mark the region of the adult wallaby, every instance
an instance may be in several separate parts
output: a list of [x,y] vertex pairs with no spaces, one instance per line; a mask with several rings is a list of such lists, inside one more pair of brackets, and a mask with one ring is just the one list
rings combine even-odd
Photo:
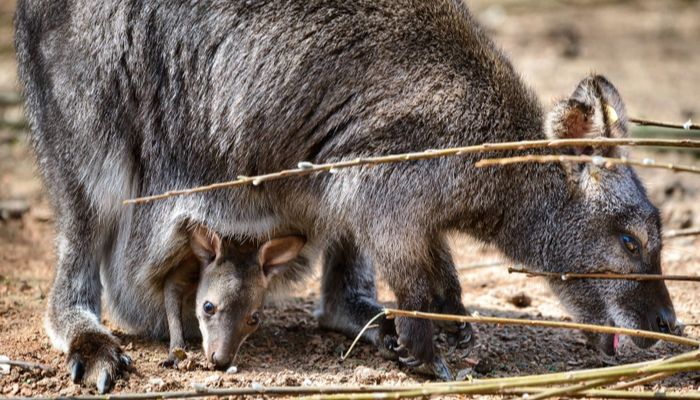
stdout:
[[[208,360],[219,368],[228,367],[246,338],[257,329],[261,321],[265,295],[272,279],[286,270],[304,247],[305,240],[298,236],[288,236],[272,239],[259,246],[253,243],[223,238],[201,226],[190,229],[192,253],[195,259],[187,257],[169,272],[162,287],[170,344],[168,357],[163,365],[176,366],[178,361],[177,350],[185,347],[184,331],[196,332],[198,328],[190,326],[183,330],[183,324],[193,319],[182,318],[188,315],[196,314],[206,356]],[[158,307],[158,302],[142,305],[150,308],[152,312],[162,311],[163,307]],[[129,283],[137,273],[122,275],[121,280]],[[145,333],[154,333],[147,325],[140,330]],[[160,321],[154,315],[149,321]],[[137,285],[141,282],[130,282]]]
[[[475,156],[386,165],[173,198],[143,206],[122,207],[122,199],[290,168],[302,160],[317,162],[482,143],[545,138],[545,132],[566,137],[627,135],[625,110],[617,91],[606,79],[596,76],[584,79],[570,98],[557,106],[546,122],[540,103],[459,0],[285,0],[185,2],[181,1],[137,2],[110,0],[19,0],[16,18],[17,53],[38,162],[57,212],[58,265],[47,313],[47,328],[55,346],[67,353],[72,379],[96,382],[101,392],[107,390],[123,366],[121,348],[100,320],[101,274],[112,315],[118,321],[138,321],[140,312],[123,304],[125,293],[114,293],[116,270],[144,268],[166,263],[183,247],[179,227],[185,220],[199,223],[226,237],[247,236],[262,239],[282,230],[298,232],[309,240],[306,247],[323,253],[322,297],[318,315],[321,325],[353,335],[377,312],[373,267],[380,271],[396,295],[399,308],[465,314],[461,290],[445,238],[447,232],[458,231],[495,245],[512,259],[538,270],[583,272],[601,270],[660,274],[661,229],[658,215],[631,167],[524,165],[485,169],[474,168]],[[552,287],[581,321],[664,331],[674,326],[674,311],[663,282],[551,281]],[[426,366],[443,379],[451,376],[433,345],[433,322],[398,317],[395,342],[391,323],[369,333],[367,339],[394,352],[408,366]],[[458,341],[470,338],[469,325],[445,325]],[[590,336],[605,351],[612,351],[613,335]],[[572,149],[601,155],[618,150]],[[649,340],[635,340],[642,347],[653,344]]]

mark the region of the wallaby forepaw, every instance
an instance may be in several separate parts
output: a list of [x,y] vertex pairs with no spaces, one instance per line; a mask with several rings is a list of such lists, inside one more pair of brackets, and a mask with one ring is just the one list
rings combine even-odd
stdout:
[[126,371],[131,369],[131,358],[123,352],[116,339],[109,334],[92,332],[82,334],[73,339],[70,346],[68,358],[68,368],[73,382],[77,383],[94,384],[97,388],[98,392],[102,394],[109,392],[118,378]]

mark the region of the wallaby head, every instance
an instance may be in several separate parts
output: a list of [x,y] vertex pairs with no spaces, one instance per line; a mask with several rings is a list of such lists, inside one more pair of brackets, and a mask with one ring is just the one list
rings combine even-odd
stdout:
[[290,262],[295,259],[305,244],[305,239],[298,236],[289,236],[272,239],[258,247],[251,242],[244,242],[221,238],[215,233],[203,227],[197,227],[191,233],[191,245],[194,253],[201,262],[202,271],[196,297],[196,313],[203,339],[203,346],[207,359],[218,368],[226,368],[234,360],[240,346],[248,336],[258,328],[262,318],[261,314],[267,288],[271,279],[285,270]]
[[[659,211],[649,200],[643,187],[632,168],[625,166],[606,166],[602,161],[586,164],[568,164],[564,166],[568,185],[568,201],[559,210],[551,230],[551,239],[544,250],[550,260],[557,260],[549,268],[559,272],[602,272],[652,274],[660,274],[662,241]],[[552,279],[550,283],[569,309],[584,322],[666,332],[674,330],[676,319],[672,303],[665,284],[661,281],[570,280]],[[601,76],[591,76],[580,83],[570,98],[559,102],[547,118],[546,131],[552,139],[593,137],[623,138],[628,136],[627,118],[625,107],[617,90],[608,80]],[[621,148],[588,148],[564,149],[570,153],[606,157],[625,156]],[[613,354],[618,344],[618,336],[598,334],[590,336],[591,341],[606,353]],[[642,347],[651,346],[655,341],[636,337],[633,342]]]

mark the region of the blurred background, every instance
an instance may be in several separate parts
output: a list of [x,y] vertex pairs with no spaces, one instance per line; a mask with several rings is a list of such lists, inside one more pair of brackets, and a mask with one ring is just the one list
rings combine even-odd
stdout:
[[[692,118],[700,123],[700,0],[472,0],[467,4],[548,108],[558,98],[569,95],[579,80],[593,72],[606,75],[620,91],[631,116],[681,124]],[[51,348],[42,329],[41,321],[53,269],[53,215],[35,170],[33,157],[29,145],[17,80],[12,39],[13,0],[0,0],[0,355],[46,363],[63,370],[63,358]],[[266,324],[242,349],[242,374],[221,378],[242,386],[252,381],[288,385],[312,379],[314,383],[352,382],[365,383],[406,382],[417,378],[378,357],[368,345],[359,349],[355,358],[338,365],[336,352],[348,339],[318,329],[310,313],[318,296],[317,282],[313,282],[286,306],[273,310]],[[481,344],[469,354],[451,354],[450,364],[481,377],[601,366],[596,352],[586,350],[581,333],[520,328],[478,327]],[[496,251],[464,238],[455,238],[453,247],[463,283],[465,305],[484,314],[561,320],[569,318],[541,281],[507,274]],[[697,175],[683,175],[657,170],[640,171],[655,204],[661,208],[666,229],[700,227],[700,180]],[[187,377],[157,367],[166,346],[120,335],[144,375],[134,376],[116,389],[143,390],[154,389],[150,377],[156,375],[170,389],[184,388],[190,379],[202,379],[212,373],[196,365]],[[35,395],[44,391],[72,395],[86,389],[68,383],[64,376],[44,378],[14,373],[0,376],[0,395]],[[667,242],[663,256],[666,273],[698,275],[697,236]],[[696,283],[668,283],[679,317],[686,322],[700,322],[700,292]],[[681,164],[700,164],[694,153],[674,151],[643,153],[635,149],[635,157],[652,157]],[[647,352],[627,351],[611,362],[632,361],[679,351],[667,345]],[[635,127],[633,135],[672,137],[700,135],[694,132]],[[674,381],[678,385],[689,388],[700,383],[699,377]],[[696,338],[700,333],[697,326],[685,331]],[[384,287],[379,296],[391,299]]]

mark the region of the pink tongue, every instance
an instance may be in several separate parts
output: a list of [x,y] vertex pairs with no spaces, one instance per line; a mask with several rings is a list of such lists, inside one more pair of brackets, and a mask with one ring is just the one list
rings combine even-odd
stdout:
[[614,338],[613,342],[614,350],[617,351],[619,346],[619,342],[620,338],[619,339],[619,334],[614,334]]

